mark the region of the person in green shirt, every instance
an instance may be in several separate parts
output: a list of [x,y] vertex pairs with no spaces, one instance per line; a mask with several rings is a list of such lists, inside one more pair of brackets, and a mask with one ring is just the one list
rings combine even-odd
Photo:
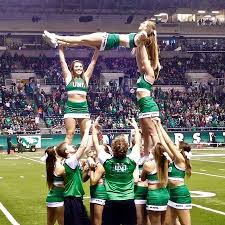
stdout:
[[57,155],[56,148],[55,146],[50,146],[52,147],[48,147],[45,151],[45,155],[41,158],[41,160],[46,162],[46,166],[47,182],[49,189],[49,191],[46,199],[47,209],[47,225],[54,225],[56,221],[57,221],[59,225],[64,225],[64,178],[61,171],[63,170],[62,160],[63,158]]
[[142,181],[148,180],[148,188],[146,208],[147,209],[149,218],[152,225],[163,225],[167,208],[167,204],[169,199],[169,194],[167,188],[166,188],[168,172],[168,161],[166,155],[165,156],[166,151],[162,144],[161,143],[157,143],[154,148],[153,153],[154,160],[151,160],[144,163],[141,178]]
[[100,50],[101,51],[106,50],[110,50],[117,47],[122,46],[128,48],[133,48],[138,46],[143,42],[149,44],[150,40],[151,42],[152,29],[151,29],[154,23],[150,20],[147,20],[141,23],[138,29],[138,33],[122,34],[113,33],[99,32],[78,36],[65,36],[57,35],[54,33],[49,33],[49,32],[45,30],[42,36],[43,36],[44,40],[48,43],[53,47],[55,48],[60,44],[65,44],[69,46],[86,46],[96,48]]
[[172,141],[167,133],[164,129],[159,119],[154,119],[156,126],[157,132],[161,137],[162,142],[167,152],[173,160],[169,165],[168,174],[168,189],[170,196],[168,203],[167,211],[165,217],[165,225],[175,224],[177,216],[181,224],[187,225],[191,225],[191,221],[190,210],[192,207],[192,202],[190,193],[188,188],[185,184],[185,178],[186,174],[189,178],[191,176],[192,168],[190,159],[192,155],[191,152],[191,147],[186,143],[180,142],[178,146],[174,145],[173,141]]
[[[149,155],[148,154],[150,148],[157,143],[157,134],[152,118],[159,117],[159,108],[152,95],[152,91],[154,83],[158,77],[159,73],[161,67],[159,61],[157,40],[156,31],[156,27],[153,25],[152,29],[154,33],[149,49],[145,45],[141,45],[135,49],[136,60],[137,64],[140,74],[139,78],[138,78],[136,86],[137,86],[136,93],[137,101],[139,109],[139,115],[140,123],[144,140],[144,149],[145,155]],[[150,58],[148,51],[153,52]]]
[[[97,148],[99,160],[101,164],[99,166],[103,165],[103,169],[99,173],[100,177],[104,172],[105,176],[104,183],[107,195],[107,199],[105,203],[105,207],[103,213],[103,225],[118,225],[123,224],[136,225],[136,212],[134,200],[134,180],[133,173],[137,165],[137,163],[140,157],[140,152],[141,138],[138,127],[136,121],[132,118],[131,124],[135,130],[136,142],[134,146],[130,155],[127,155],[128,148],[128,144],[124,137],[125,136],[119,136],[114,139],[112,143],[112,155],[108,153],[102,148]],[[96,132],[95,127],[92,132],[94,133]]]
[[106,152],[110,154],[111,150],[111,146],[104,144],[105,145],[100,145],[99,134],[101,134],[100,126],[99,126],[98,122],[100,118],[101,117],[98,117],[93,125],[92,132],[92,137],[95,150],[96,156],[94,157],[95,167],[90,169],[90,192],[91,196],[90,203],[90,213],[91,217],[92,225],[102,225],[102,215],[106,199],[107,199],[107,194],[104,183],[105,180],[104,167],[99,163],[98,156],[97,152],[101,151],[102,149]]
[[86,149],[89,137],[89,132],[91,125],[91,121],[87,121],[86,126],[85,132],[80,145],[76,153],[72,146],[65,142],[62,143],[56,147],[56,153],[61,157],[65,159],[63,168],[61,170],[58,175],[64,175],[65,177],[64,203],[64,225],[89,225],[91,224],[89,219],[85,208],[83,204],[83,198],[84,192],[82,184],[82,172],[80,166],[79,160]]
[[88,88],[89,82],[96,64],[99,55],[99,51],[95,49],[91,62],[85,72],[83,64],[80,60],[74,60],[69,68],[65,59],[64,50],[63,46],[59,46],[59,56],[62,69],[62,73],[65,81],[66,89],[68,95],[68,99],[65,105],[64,117],[65,121],[66,134],[65,141],[71,145],[74,134],[76,126],[76,123],[78,123],[80,128],[81,137],[83,136],[85,128],[86,121],[90,119],[90,115],[88,109],[87,98]]

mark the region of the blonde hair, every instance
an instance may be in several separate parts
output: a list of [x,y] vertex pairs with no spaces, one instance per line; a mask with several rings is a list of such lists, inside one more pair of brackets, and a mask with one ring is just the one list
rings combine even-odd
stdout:
[[113,140],[112,144],[112,148],[113,156],[116,158],[125,158],[128,150],[128,144],[124,137],[121,135],[117,137]]
[[155,77],[157,80],[159,73],[160,68],[159,61],[159,51],[156,34],[156,28],[155,23],[150,20],[147,20],[147,25],[146,30],[148,37],[147,43],[145,44],[149,60],[150,60],[151,64],[152,67],[155,73]]

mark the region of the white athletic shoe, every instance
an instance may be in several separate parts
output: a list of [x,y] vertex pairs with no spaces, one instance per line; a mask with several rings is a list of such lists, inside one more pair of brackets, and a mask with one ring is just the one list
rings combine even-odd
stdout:
[[44,33],[45,34],[42,34],[43,39],[54,48],[56,48],[58,45],[56,38],[54,33],[49,33],[49,32],[45,30]]

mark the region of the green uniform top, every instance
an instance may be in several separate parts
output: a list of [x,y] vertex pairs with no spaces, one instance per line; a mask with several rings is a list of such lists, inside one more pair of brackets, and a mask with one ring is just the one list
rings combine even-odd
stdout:
[[144,74],[143,74],[138,78],[137,82],[136,87],[137,85],[137,90],[136,90],[137,92],[141,91],[148,92],[150,96],[150,93],[153,87],[153,85],[149,83],[146,79]]
[[132,154],[132,153],[128,156],[122,159],[118,159],[108,154],[103,150],[102,149],[99,153],[99,157],[100,161],[103,165],[105,170],[105,186],[107,194],[107,199],[110,200],[125,200],[134,199],[134,182],[133,173],[136,167],[137,162],[139,158],[137,154]]
[[158,180],[158,179],[156,167],[155,168],[152,172],[149,173],[147,177],[149,185],[150,184],[157,184],[161,182]]
[[184,181],[185,173],[185,169],[180,168],[173,162],[172,161],[169,165],[168,175],[168,179],[171,180],[180,181]]
[[75,93],[76,94],[80,94],[87,95],[88,89],[88,88],[85,83],[84,80],[85,79],[79,78],[73,78],[75,79],[71,79],[66,85],[66,90],[68,93],[68,94],[72,93],[71,94]]
[[64,186],[64,178],[61,176],[56,176],[54,173],[53,181],[53,185],[56,187],[60,186],[60,188],[63,184]]
[[72,196],[75,197],[82,197],[84,194],[83,185],[82,187],[82,182],[81,169],[80,169],[78,160],[77,160],[73,157],[66,159],[64,164],[65,170],[65,186],[64,197]]

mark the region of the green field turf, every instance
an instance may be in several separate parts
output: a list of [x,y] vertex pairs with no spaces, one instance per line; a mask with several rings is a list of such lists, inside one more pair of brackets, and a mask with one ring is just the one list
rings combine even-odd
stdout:
[[[22,154],[14,154],[9,156],[5,154],[0,154],[0,201],[20,225],[46,225],[46,213],[45,198],[48,190],[47,190],[45,174],[45,165],[39,161],[42,153],[24,153]],[[225,225],[225,150],[213,150],[209,151],[197,150],[192,154],[224,154],[224,156],[214,156],[206,157],[202,156],[194,157],[192,163],[194,172],[191,178],[186,181],[191,191],[197,191],[212,192],[217,195],[213,197],[193,198],[193,203],[213,210],[217,210],[220,212],[213,212],[195,207],[194,206],[191,212],[193,225]],[[10,223],[0,209],[0,225],[10,225]],[[89,196],[88,183],[84,185],[87,197]],[[85,199],[84,201],[88,210],[89,199]],[[223,215],[219,214],[221,211]]]

